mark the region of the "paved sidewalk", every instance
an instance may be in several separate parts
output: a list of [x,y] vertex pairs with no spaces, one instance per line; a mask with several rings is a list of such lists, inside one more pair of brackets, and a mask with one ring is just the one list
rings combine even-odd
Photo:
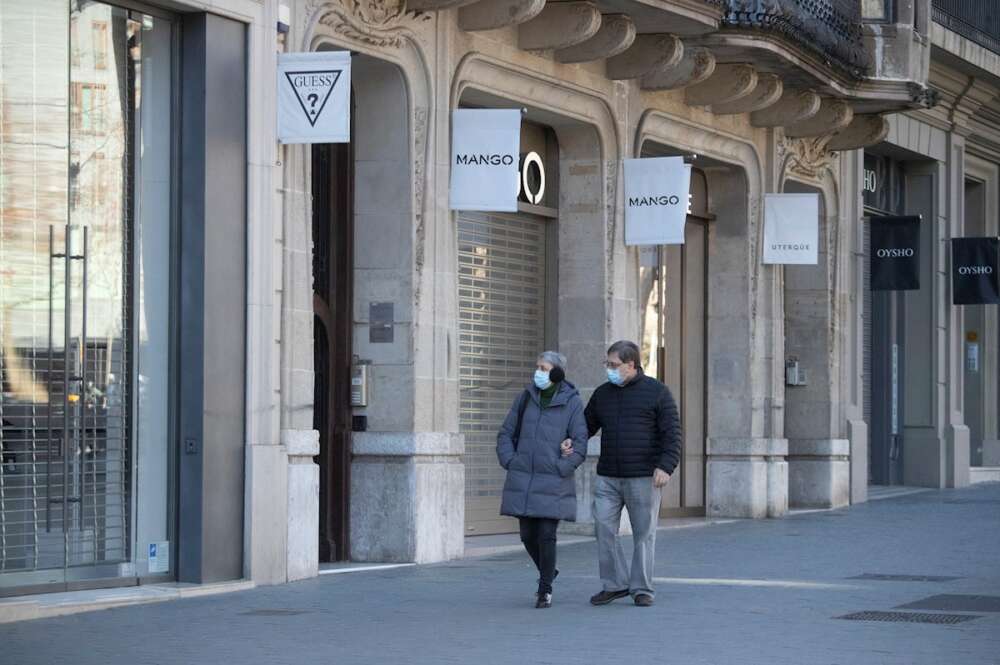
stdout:
[[[554,608],[542,611],[531,608],[534,575],[524,554],[512,552],[438,565],[330,575],[300,583],[0,626],[0,661],[3,665],[178,664],[242,665],[511,663],[516,665],[601,663],[744,664],[1000,664],[1000,483],[959,490],[924,492],[865,504],[846,510],[797,514],[781,520],[731,522],[700,528],[661,531],[657,557],[658,595],[654,608],[638,608],[624,600],[600,609],[587,605],[587,597],[598,589],[594,542],[561,546]],[[886,611],[939,594],[953,594],[952,604],[980,595],[975,619],[954,625],[849,621],[834,617],[865,610]],[[854,578],[863,574],[954,577],[958,579],[899,581]],[[903,610],[940,616],[943,609]]]

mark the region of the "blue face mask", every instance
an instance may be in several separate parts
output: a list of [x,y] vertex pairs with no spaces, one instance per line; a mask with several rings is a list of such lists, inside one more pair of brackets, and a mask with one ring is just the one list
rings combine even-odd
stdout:
[[624,383],[624,379],[621,375],[620,368],[612,369],[606,369],[607,377],[608,381],[613,384],[617,386],[622,386]]
[[539,369],[534,372],[534,383],[540,390],[544,390],[550,387],[552,384],[549,373]]

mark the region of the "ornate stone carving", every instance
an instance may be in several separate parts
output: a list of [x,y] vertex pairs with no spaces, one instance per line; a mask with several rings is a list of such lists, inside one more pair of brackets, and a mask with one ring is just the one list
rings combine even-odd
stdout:
[[409,29],[415,21],[429,20],[430,16],[419,12],[407,11],[405,0],[343,0],[343,3],[326,5],[331,9],[321,17],[319,23],[329,27],[343,36],[377,47],[401,47]]
[[783,85],[781,79],[775,74],[759,74],[756,88],[748,95],[738,100],[724,104],[713,105],[711,109],[713,113],[722,115],[747,113],[760,110],[777,103],[783,92]]
[[605,277],[606,291],[605,296],[606,308],[606,317],[605,326],[606,332],[610,333],[612,326],[613,309],[612,304],[614,296],[614,270],[616,263],[615,259],[616,235],[617,186],[618,182],[618,161],[607,161],[605,165],[606,207],[606,256]]
[[716,66],[715,56],[707,49],[700,47],[685,47],[684,54],[680,62],[675,66],[656,71],[642,77],[640,84],[643,90],[671,90],[697,84],[712,75]]
[[518,48],[529,50],[563,49],[585,42],[597,34],[601,26],[602,18],[597,6],[590,2],[558,2],[546,4],[545,8],[534,18],[519,26]]
[[787,170],[811,179],[819,178],[823,172],[831,167],[831,163],[836,154],[828,148],[831,137],[827,136],[799,139],[792,139],[784,136],[779,144],[779,155],[787,154]]
[[855,115],[851,123],[846,128],[834,135],[828,146],[830,151],[852,150],[867,147],[878,143],[884,140],[888,134],[890,128],[888,122],[883,116],[874,114]]
[[637,78],[653,72],[674,67],[680,62],[684,54],[684,43],[675,36],[668,34],[644,34],[637,36],[630,47],[623,52],[607,60],[606,71],[608,78],[619,80]]
[[622,53],[630,47],[636,38],[636,27],[630,16],[623,14],[603,15],[600,29],[593,37],[582,43],[557,51],[554,56],[557,61],[567,63],[584,62],[609,58]]
[[819,111],[814,115],[806,119],[795,122],[785,126],[785,135],[794,138],[809,138],[827,135],[840,131],[847,127],[853,119],[853,109],[846,101],[832,98],[824,98],[821,103]]
[[414,181],[413,187],[414,195],[414,214],[416,223],[414,245],[414,257],[416,277],[414,281],[414,296],[415,308],[419,307],[422,294],[422,282],[421,278],[425,261],[426,239],[426,217],[424,208],[426,177],[426,169],[428,142],[428,124],[429,112],[427,108],[419,107],[415,109],[413,120],[414,132],[414,169],[413,173]]
[[753,66],[746,64],[723,64],[717,66],[711,76],[700,83],[691,86],[686,89],[686,102],[692,106],[704,106],[733,102],[749,95],[757,85],[758,75]]

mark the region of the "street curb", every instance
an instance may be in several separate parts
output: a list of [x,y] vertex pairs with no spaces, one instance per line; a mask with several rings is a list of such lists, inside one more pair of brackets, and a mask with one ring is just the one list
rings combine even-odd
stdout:
[[49,618],[129,606],[157,603],[188,598],[195,598],[249,590],[257,587],[254,582],[246,580],[199,585],[179,584],[154,584],[121,588],[65,592],[19,597],[0,601],[0,624]]

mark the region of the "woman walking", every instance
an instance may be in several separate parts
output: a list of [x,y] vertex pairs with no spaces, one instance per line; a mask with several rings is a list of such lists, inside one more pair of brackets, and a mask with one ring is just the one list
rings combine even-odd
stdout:
[[[560,520],[575,521],[576,505],[574,470],[585,461],[588,436],[583,404],[576,388],[565,379],[565,356],[547,350],[538,357],[534,380],[515,400],[498,434],[497,453],[499,464],[508,471],[503,491],[501,514],[519,518],[521,540],[539,572],[536,608],[548,608],[552,602],[552,585],[556,574],[556,531]],[[563,450],[561,446],[567,438],[573,445]]]

